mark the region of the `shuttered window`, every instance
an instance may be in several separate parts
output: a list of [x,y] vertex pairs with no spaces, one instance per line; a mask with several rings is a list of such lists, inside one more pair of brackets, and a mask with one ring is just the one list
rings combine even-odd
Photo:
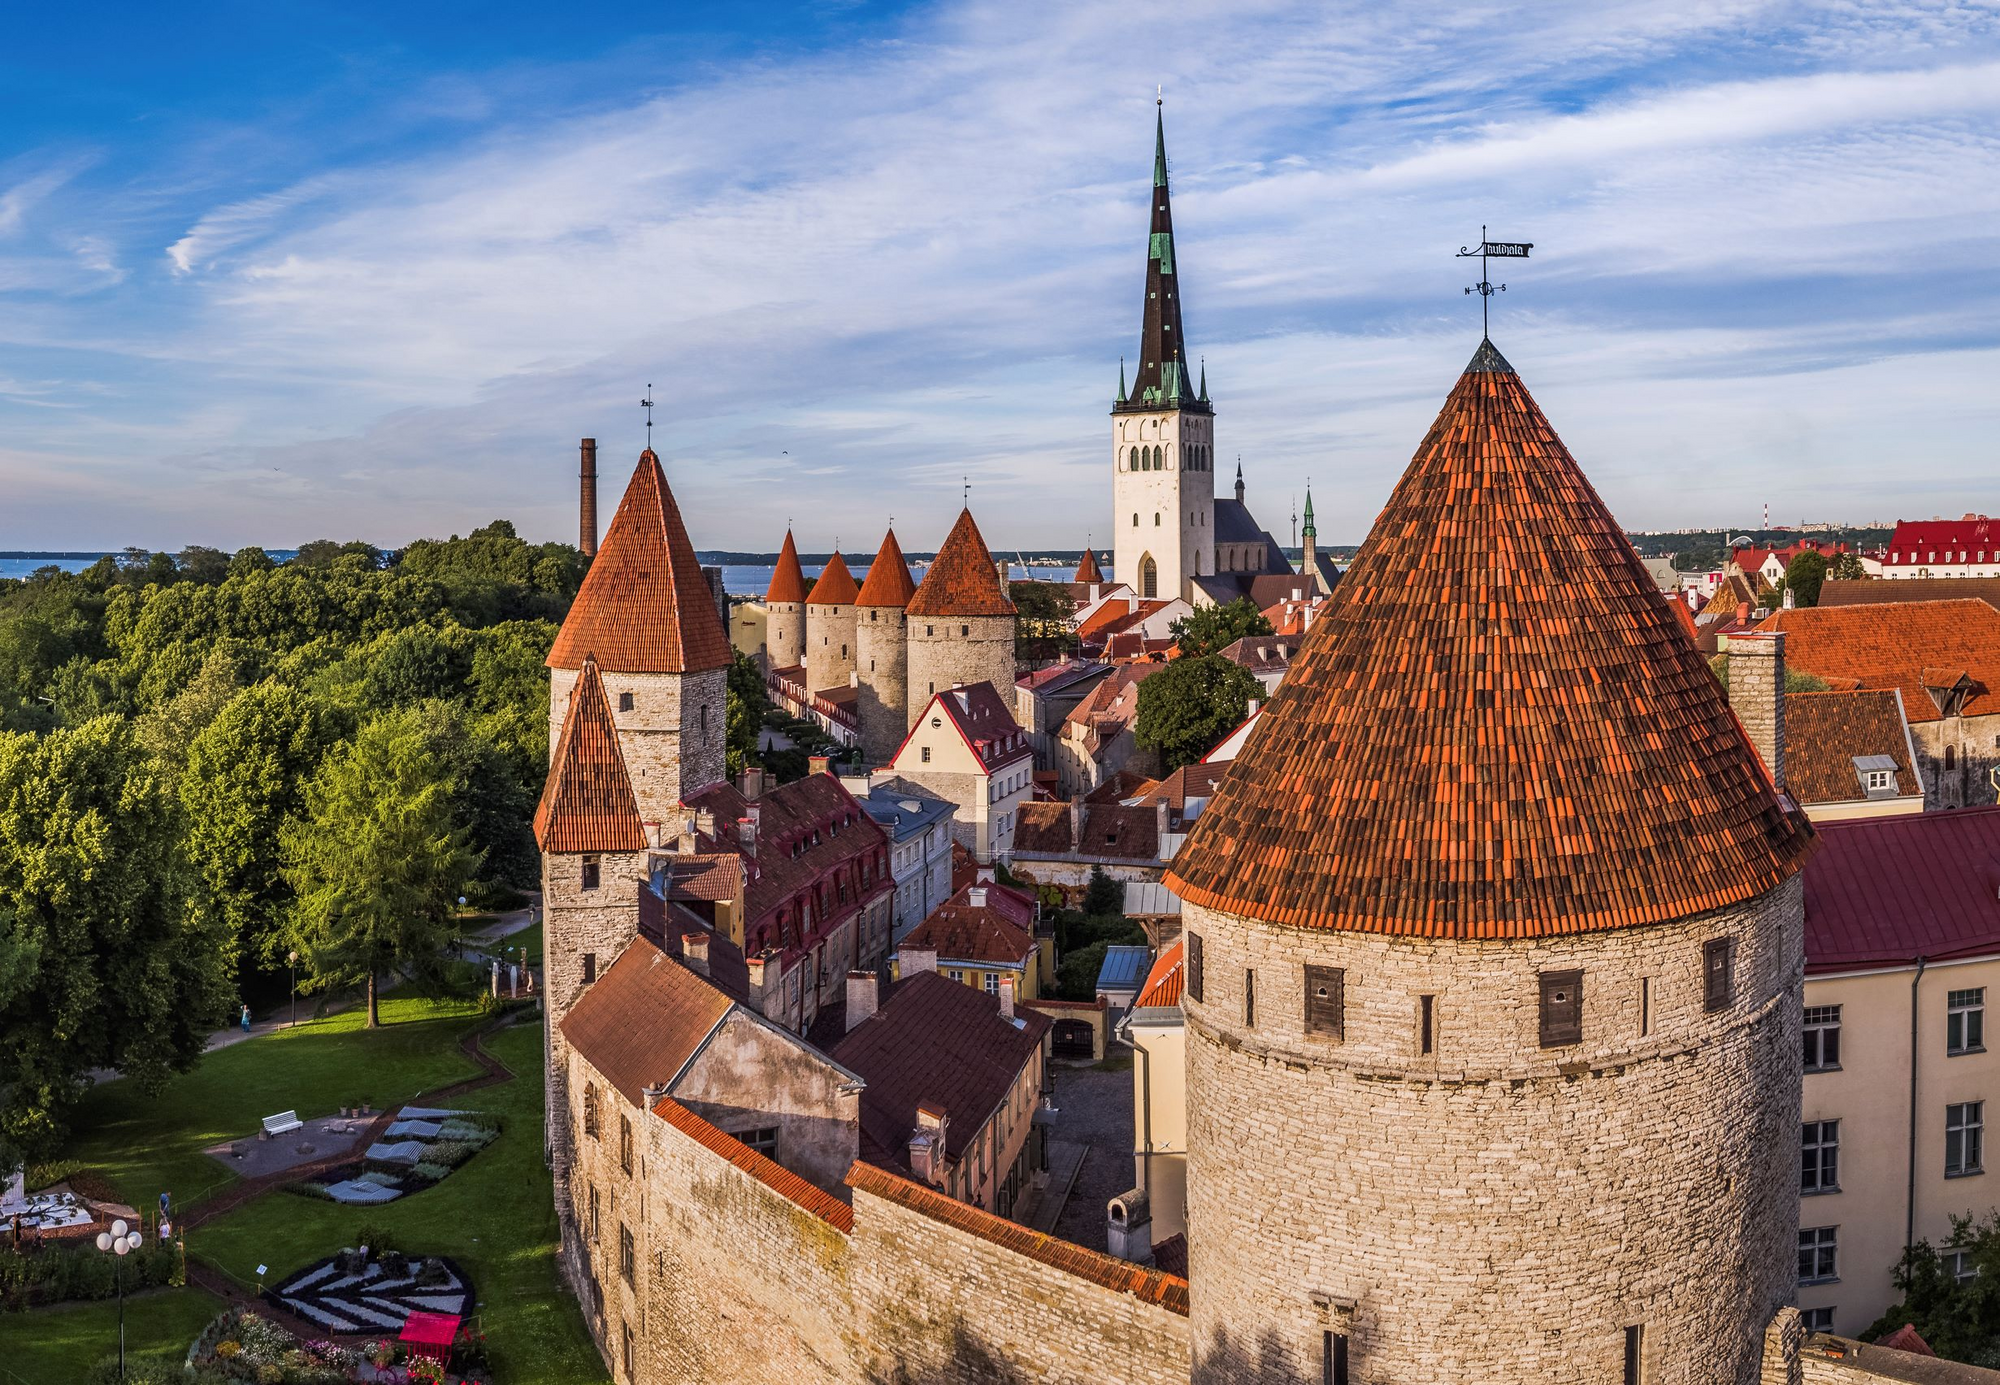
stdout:
[[1304,1023],[1306,1032],[1326,1035],[1337,1039],[1344,1037],[1344,970],[1340,968],[1305,964],[1305,1004]]
[[1202,938],[1200,934],[1188,933],[1187,940],[1185,989],[1187,995],[1198,1002],[1203,1001],[1203,965]]
[[1581,1005],[1582,971],[1573,969],[1540,973],[1539,1042],[1541,1047],[1546,1048],[1577,1044],[1582,1040]]
[[1733,1002],[1733,966],[1734,940],[1729,938],[1710,939],[1704,946],[1704,1009],[1711,1013],[1726,1008]]

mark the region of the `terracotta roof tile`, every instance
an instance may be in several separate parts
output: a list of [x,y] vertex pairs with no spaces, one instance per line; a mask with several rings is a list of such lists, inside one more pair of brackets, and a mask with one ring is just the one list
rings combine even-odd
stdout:
[[1014,607],[1001,585],[995,563],[968,509],[963,510],[907,606],[911,616],[1014,615]]
[[1797,871],[1812,848],[1812,827],[1779,800],[1715,680],[1612,517],[1504,357],[1483,342],[1261,716],[1261,724],[1193,827],[1166,880],[1185,901],[1283,924],[1441,937],[1523,937],[1648,924],[1726,906],[1768,891]]
[[535,840],[542,851],[564,853],[639,851],[648,845],[622,755],[607,697],[595,662],[586,659],[580,677],[572,688],[562,730],[534,819]]
[[676,1078],[733,1006],[731,998],[641,936],[634,939],[604,973],[588,986],[560,1024],[565,1039],[632,1104],[641,1106],[646,1087],[661,1088]]
[[615,672],[676,673],[728,667],[733,653],[714,601],[655,453],[644,452],[546,662],[552,668],[580,668],[586,656],[594,656],[602,668]]
[[1085,549],[1071,582],[1078,584],[1101,584],[1104,580],[1093,549]]
[[1147,976],[1133,1005],[1134,1009],[1178,1007],[1183,990],[1185,946],[1183,941],[1178,941],[1160,953]]
[[1001,966],[1019,966],[1036,949],[1032,934],[991,906],[976,906],[959,902],[964,892],[952,900],[940,905],[898,944],[898,949],[934,950],[942,965],[956,960]]
[[1905,714],[1913,724],[1941,720],[1942,710],[1928,689],[1949,689],[1964,675],[1972,683],[1962,714],[1974,716],[2000,712],[2000,611],[1978,599],[1795,609],[1775,612],[1757,628],[1785,630],[1787,667],[1831,679],[1856,679],[1861,687],[1897,687],[1902,693]]
[[807,599],[810,605],[851,605],[860,592],[842,556],[836,549],[825,565]]
[[666,1123],[809,1212],[845,1232],[853,1232],[853,1208],[743,1143],[740,1139],[726,1133],[670,1097],[662,1097],[652,1110]]
[[1894,759],[1896,793],[1913,797],[1921,792],[1910,754],[1909,738],[1895,689],[1860,690],[1791,693],[1786,696],[1784,761],[1786,788],[1803,804],[1850,802],[1868,797],[1854,762],[1855,757],[1881,755]]
[[800,603],[805,601],[808,592],[793,535],[788,528],[765,600],[772,603]]
[[1188,1313],[1188,1280],[1144,1267],[1023,1227],[885,1169],[857,1161],[845,1180],[850,1187],[909,1209],[1044,1264],[1184,1316]]
[[[744,904],[746,937],[756,947],[755,929],[810,888],[843,872],[852,879],[863,861],[885,849],[889,838],[832,774],[813,774],[768,790],[755,800],[759,818],[754,870],[749,872]],[[689,798],[687,807],[712,811],[718,827],[720,849],[731,850],[739,845],[735,824],[747,816],[750,803],[733,784],[722,782],[702,788]],[[866,892],[868,898],[894,887],[886,870]],[[863,897],[858,890],[854,902],[835,908],[858,908]]]
[[892,527],[886,534],[861,585],[855,605],[878,608],[906,608],[917,588]]

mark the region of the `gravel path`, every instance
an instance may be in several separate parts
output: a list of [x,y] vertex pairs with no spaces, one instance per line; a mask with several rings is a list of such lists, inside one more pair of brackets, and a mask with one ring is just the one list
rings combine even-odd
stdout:
[[1055,1066],[1054,1103],[1059,1109],[1052,1119],[1051,1138],[1091,1145],[1075,1185],[1053,1232],[1059,1238],[1100,1251],[1107,1247],[1107,1202],[1134,1185],[1133,1140],[1133,1082],[1129,1047],[1113,1043],[1107,1063],[1122,1063],[1118,1068]]

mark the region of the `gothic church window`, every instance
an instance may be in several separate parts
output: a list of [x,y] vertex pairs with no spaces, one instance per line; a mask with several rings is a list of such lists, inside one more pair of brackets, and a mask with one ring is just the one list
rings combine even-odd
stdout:
[[1140,449],[1135,446],[1130,449],[1128,470],[1136,471],[1140,468]]

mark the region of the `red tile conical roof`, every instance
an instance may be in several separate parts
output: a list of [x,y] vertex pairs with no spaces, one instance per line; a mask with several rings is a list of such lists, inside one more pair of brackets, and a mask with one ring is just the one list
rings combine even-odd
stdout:
[[841,554],[836,550],[831,556],[807,598],[809,604],[830,605],[854,604],[859,590]]
[[562,731],[534,820],[535,839],[543,852],[569,853],[643,850],[648,845],[618,741],[610,706],[595,662],[586,656],[580,676],[572,689]]
[[995,563],[968,509],[963,510],[907,607],[910,616],[1014,615],[1015,609],[1001,586]]
[[682,673],[728,667],[733,651],[656,455],[649,449],[644,452],[546,662],[552,668],[579,668],[590,655],[606,670],[635,673]]
[[906,608],[917,588],[892,527],[886,534],[862,584],[856,604],[865,607]]
[[1080,584],[1101,584],[1103,580],[1093,549],[1086,548],[1072,580]]
[[805,601],[808,592],[792,533],[788,528],[771,583],[765,595],[768,603],[797,603]]
[[1800,869],[1814,842],[1802,815],[1781,802],[1715,680],[1613,519],[1510,366],[1483,342],[1262,715],[1260,726],[1196,823],[1167,877],[1177,894],[1195,904],[1288,925],[1455,938],[1527,937],[1649,924],[1734,904],[1767,891]]

